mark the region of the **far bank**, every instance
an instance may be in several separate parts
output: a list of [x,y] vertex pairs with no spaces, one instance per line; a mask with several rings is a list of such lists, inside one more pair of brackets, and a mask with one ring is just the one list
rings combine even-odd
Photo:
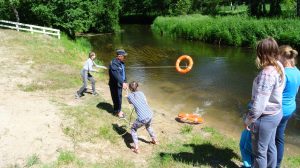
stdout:
[[253,17],[241,15],[242,16],[211,16],[196,14],[192,15],[185,15],[174,17],[157,17],[152,25],[152,29],[159,35],[185,39],[190,40],[197,40],[218,45],[240,46],[249,47],[255,47],[257,41],[270,36],[274,38],[282,45],[290,45],[296,48],[300,49],[300,31],[298,28],[300,25],[300,20],[296,18],[262,18],[258,19]]

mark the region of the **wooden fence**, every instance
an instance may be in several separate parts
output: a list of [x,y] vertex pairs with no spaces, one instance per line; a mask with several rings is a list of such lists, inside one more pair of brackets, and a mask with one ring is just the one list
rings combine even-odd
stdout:
[[7,21],[3,20],[0,20],[0,27],[3,27],[12,29],[16,29],[18,31],[22,30],[25,31],[29,31],[33,34],[34,33],[40,33],[49,35],[53,35],[58,37],[59,40],[60,38],[60,30],[51,28],[38,26],[27,24],[20,23],[16,22]]

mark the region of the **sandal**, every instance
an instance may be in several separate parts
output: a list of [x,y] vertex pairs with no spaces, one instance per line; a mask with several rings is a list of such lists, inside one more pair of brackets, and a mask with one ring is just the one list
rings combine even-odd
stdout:
[[153,140],[149,143],[155,144],[153,145],[158,145],[159,144],[157,140],[151,139]]
[[115,115],[121,119],[123,119],[127,116],[124,115],[126,114],[122,112],[122,114],[118,115],[120,114],[117,114]]

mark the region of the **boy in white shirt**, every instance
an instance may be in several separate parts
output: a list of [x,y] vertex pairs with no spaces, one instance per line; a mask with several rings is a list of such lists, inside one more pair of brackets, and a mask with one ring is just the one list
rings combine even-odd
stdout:
[[98,95],[98,94],[95,89],[95,82],[96,82],[93,77],[90,73],[91,72],[98,72],[98,70],[94,69],[93,70],[93,65],[94,66],[98,68],[108,69],[104,66],[101,66],[96,64],[93,60],[96,58],[96,54],[94,52],[90,52],[89,55],[89,57],[85,63],[83,67],[83,68],[80,73],[83,81],[83,84],[81,88],[76,92],[75,97],[76,98],[81,98],[79,97],[83,96],[83,92],[86,90],[87,84],[87,80],[91,81],[92,87],[93,95]]

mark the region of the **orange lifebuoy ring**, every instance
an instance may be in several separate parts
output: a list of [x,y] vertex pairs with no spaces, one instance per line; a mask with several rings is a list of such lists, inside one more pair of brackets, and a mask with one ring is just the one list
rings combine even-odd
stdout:
[[[187,55],[183,55],[179,57],[176,62],[176,69],[179,73],[184,74],[185,74],[191,70],[193,65],[193,61],[191,57]],[[180,62],[183,60],[188,60],[189,63],[187,68],[183,69],[180,67]]]
[[177,119],[181,122],[189,123],[194,124],[200,124],[204,122],[204,119],[198,115],[196,114],[195,114],[179,113]]

